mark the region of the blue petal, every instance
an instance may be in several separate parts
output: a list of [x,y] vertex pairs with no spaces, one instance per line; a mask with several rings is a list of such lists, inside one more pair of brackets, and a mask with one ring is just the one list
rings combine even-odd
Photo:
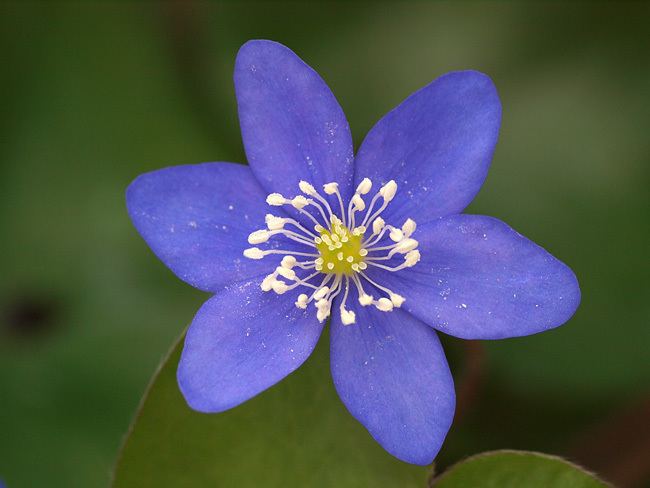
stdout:
[[224,411],[240,404],[275,384],[299,367],[312,352],[322,331],[322,325],[318,323],[312,310],[301,310],[294,306],[295,297],[293,293],[278,295],[272,292],[262,292],[259,286],[262,277],[223,290],[205,303],[195,317],[188,331],[177,374],[179,386],[189,405],[195,410],[212,413]]
[[299,180],[305,180],[318,187],[332,181],[339,182],[341,193],[346,197],[350,196],[353,171],[353,148],[349,127],[344,114],[336,99],[320,76],[287,47],[273,41],[255,40],[242,45],[237,57],[234,76],[242,136],[249,163],[258,180],[268,192],[277,192],[287,195],[296,195]]
[[243,257],[243,250],[249,246],[247,239],[249,232],[264,226],[264,216],[268,209],[265,203],[266,194],[256,181],[248,167],[230,163],[206,163],[206,164],[171,167],[139,176],[127,189],[127,203],[129,214],[136,228],[157,256],[180,278],[199,289],[215,292],[225,285],[270,271],[268,260],[256,261]]
[[398,183],[397,196],[386,211],[386,221],[398,224],[408,217],[419,217],[418,224],[438,217],[460,213],[472,200],[479,190],[487,174],[497,140],[501,116],[501,105],[495,88],[489,77],[476,71],[449,72],[413,94],[378,122],[364,140],[356,158],[355,181],[360,182],[365,176],[380,184],[393,179]]
[[373,269],[368,276],[403,296],[407,299],[402,307],[426,323],[447,334],[466,339],[498,339],[535,334],[561,325],[573,315],[580,302],[580,292],[577,280],[571,269],[540,247],[495,218],[475,215],[458,215],[441,219],[419,227],[413,237],[420,242],[421,261],[413,267],[396,272]]
[[348,303],[348,307],[356,312],[356,324],[343,326],[338,311],[332,316],[331,363],[333,379],[339,395],[350,412],[389,453],[406,462],[423,465],[430,464],[437,454],[450,427],[454,415],[455,397],[453,382],[445,356],[435,331],[403,311],[381,312],[372,307],[363,307]]

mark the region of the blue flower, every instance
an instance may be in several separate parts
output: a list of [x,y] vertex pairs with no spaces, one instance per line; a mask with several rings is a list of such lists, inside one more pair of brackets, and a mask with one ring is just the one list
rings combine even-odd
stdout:
[[215,294],[200,309],[188,330],[178,370],[178,384],[189,405],[200,412],[219,412],[235,407],[283,379],[307,360],[321,334],[326,319],[331,316],[331,371],[337,392],[350,412],[390,454],[410,463],[427,465],[436,457],[451,424],[455,406],[453,381],[436,331],[467,339],[496,339],[534,334],[559,326],[570,318],[581,300],[576,278],[567,266],[499,220],[490,217],[461,214],[483,185],[498,137],[502,108],[495,88],[488,76],[474,71],[450,72],[413,94],[373,126],[355,157],[349,127],[343,111],[322,79],[289,49],[273,41],[246,42],[237,56],[234,76],[242,135],[249,166],[221,162],[167,168],[140,176],[127,189],[128,210],[134,225],[154,252],[176,275],[196,288]]

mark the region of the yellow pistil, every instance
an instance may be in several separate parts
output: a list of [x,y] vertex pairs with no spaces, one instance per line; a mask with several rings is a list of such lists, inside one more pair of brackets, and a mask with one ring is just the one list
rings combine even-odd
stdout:
[[332,232],[326,229],[321,230],[320,234],[320,238],[316,239],[316,245],[321,257],[316,262],[316,269],[327,274],[340,274],[348,276],[352,276],[355,272],[355,267],[358,271],[359,264],[364,262],[364,257],[367,253],[362,250],[363,234],[358,227],[353,233],[346,227],[339,223],[333,226]]

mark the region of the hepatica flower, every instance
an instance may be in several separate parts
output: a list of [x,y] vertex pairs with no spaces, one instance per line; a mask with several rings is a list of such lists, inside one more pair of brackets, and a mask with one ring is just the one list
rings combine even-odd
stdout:
[[467,339],[496,339],[528,335],[557,327],[569,319],[578,306],[580,295],[576,278],[567,266],[496,218],[461,213],[478,192],[486,176],[497,139],[501,115],[500,100],[489,77],[471,70],[443,75],[408,98],[374,125],[354,157],[351,135],[344,113],[323,80],[288,48],[271,41],[250,41],[240,49],[234,75],[242,135],[249,166],[221,162],[167,168],[139,176],[127,190],[128,209],[134,224],[156,255],[178,276],[196,288],[215,294],[199,310],[188,330],[177,376],[180,388],[190,407],[202,412],[219,412],[235,407],[278,382],[301,365],[312,352],[328,318],[331,325],[331,371],[336,390],[350,412],[390,454],[410,463],[429,464],[436,456],[452,422],[455,405],[453,381],[436,331]]

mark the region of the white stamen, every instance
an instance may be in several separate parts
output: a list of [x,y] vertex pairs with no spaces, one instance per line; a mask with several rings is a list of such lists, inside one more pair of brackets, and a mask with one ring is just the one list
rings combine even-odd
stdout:
[[313,298],[316,300],[319,300],[329,293],[330,289],[326,286],[322,286],[324,287],[319,288],[314,294]]
[[266,276],[260,285],[262,290],[266,292],[270,291],[272,288],[273,283],[276,279],[275,274],[271,274],[267,276]]
[[276,273],[277,273],[281,276],[293,282],[296,278],[296,272],[291,269],[282,266],[278,266],[276,269]]
[[340,312],[341,320],[344,325],[352,325],[355,321],[355,313],[346,309],[345,307],[347,299],[349,292],[349,279],[346,275],[345,282],[345,290],[340,307]]
[[283,205],[286,201],[285,197],[278,193],[272,193],[267,196],[266,200],[267,204],[271,205],[272,206],[279,206]]
[[[334,301],[342,292],[343,296],[339,306],[341,322],[346,326],[356,322],[355,312],[346,308],[352,280],[358,292],[358,301],[361,306],[374,305],[378,311],[388,312],[403,305],[405,298],[373,280],[363,272],[370,266],[393,272],[413,266],[419,262],[418,240],[411,238],[416,229],[416,223],[408,217],[400,229],[386,223],[380,215],[394,198],[397,190],[397,185],[394,179],[382,186],[367,204],[362,197],[370,192],[373,186],[370,178],[363,178],[350,200],[346,213],[337,182],[323,184],[323,190],[326,195],[336,195],[340,209],[340,217],[333,212],[329,202],[310,182],[300,181],[298,185],[302,193],[290,199],[278,193],[270,193],[265,200],[272,206],[290,205],[311,222],[307,228],[295,219],[267,214],[265,218],[266,228],[253,231],[248,237],[248,242],[254,245],[266,243],[276,235],[312,249],[312,252],[292,251],[281,249],[277,245],[262,249],[254,246],[243,251],[245,257],[255,259],[277,254],[283,257],[274,271],[263,279],[260,284],[262,290],[283,294],[300,286],[311,289],[310,294],[300,293],[294,303],[297,308],[305,310],[310,302],[314,301],[317,319],[323,323],[330,315]],[[383,295],[376,299],[363,289],[362,279]],[[396,265],[385,265],[380,262],[395,259],[398,254],[404,257],[403,263]],[[356,212],[365,212],[360,225],[355,225]],[[316,276],[324,274],[323,280],[316,281]],[[303,256],[308,259],[299,262],[297,258]],[[367,236],[368,227],[373,231]]]
[[376,308],[382,311],[387,312],[392,311],[393,309],[393,303],[387,298],[383,297],[378,300],[375,303]]
[[[394,197],[397,189],[397,185],[394,180],[390,180],[387,184],[383,186],[377,194],[373,198],[370,204],[369,209],[363,222],[362,225],[364,225],[368,222],[371,222],[382,213],[389,203]],[[379,197],[383,197],[383,202],[380,208],[376,211],[371,214],[371,212],[375,204]]]
[[288,290],[288,286],[284,282],[279,280],[275,280],[272,284],[272,288],[275,293],[279,294],[283,294]]
[[404,303],[405,299],[404,297],[400,295],[395,293],[392,293],[388,295],[393,305],[398,308]]
[[404,223],[402,227],[402,231],[405,237],[410,237],[416,229],[416,225],[415,221],[410,218],[408,218]]
[[283,228],[285,224],[288,219],[283,218],[275,216],[271,214],[267,214],[265,217],[265,222],[269,230],[279,230]]
[[[315,260],[309,260],[305,261],[297,262],[294,265],[302,269],[314,269],[315,267]],[[288,266],[283,266],[286,267]]]
[[417,240],[410,238],[405,238],[397,243],[393,249],[389,254],[399,253],[404,254],[417,248],[418,244]]
[[338,183],[332,182],[324,185],[323,187],[326,194],[330,195],[335,194],[338,202],[341,214],[341,219],[332,214],[331,217],[332,222],[335,223],[334,220],[340,224],[346,225],[346,217],[343,203],[342,198],[338,189]]
[[281,262],[281,266],[285,268],[291,269],[292,268],[296,265],[297,261],[295,257],[291,255],[287,255],[282,258]]
[[357,194],[355,194],[352,198],[352,202],[354,206],[354,210],[359,211],[363,211],[365,208],[365,203],[361,197]]
[[298,195],[291,200],[291,204],[294,208],[298,209],[302,209],[309,204],[309,200],[304,197],[305,196],[299,195]]
[[317,318],[321,323],[329,316],[331,308],[331,302],[328,300],[323,298],[316,303],[317,313]]
[[311,196],[315,196],[317,193],[316,189],[312,185],[305,181],[300,181],[299,183],[299,187],[301,191],[307,195]]
[[353,311],[349,311],[345,309],[341,309],[340,314],[341,312],[341,320],[344,325],[350,325],[355,323],[355,314]]
[[374,221],[372,225],[373,233],[373,235],[379,234],[384,227],[385,226],[385,222],[381,217],[377,217]]
[[358,186],[356,190],[356,193],[364,195],[368,193],[371,189],[372,187],[372,183],[370,179],[368,178],[364,178]]
[[254,247],[253,248],[249,248],[244,250],[243,253],[244,256],[251,259],[262,259],[265,255],[264,251],[258,248]]
[[372,304],[374,299],[371,295],[363,294],[365,295],[360,295],[358,299],[359,303],[363,306],[367,306]]
[[262,230],[257,230],[251,233],[248,237],[248,244],[260,244],[266,242],[270,238],[271,234],[266,229],[260,229]]
[[389,235],[390,239],[395,242],[398,242],[404,238],[404,234],[401,230],[393,227]]
[[418,250],[414,250],[409,252],[405,255],[405,264],[407,267],[411,267],[418,263],[420,260],[420,253]]
[[295,303],[296,307],[301,309],[305,309],[307,308],[308,296],[305,294],[300,294],[297,299]]
[[382,187],[379,192],[384,199],[385,202],[390,202],[394,197],[396,193],[397,189],[397,185],[395,181],[391,180]]

